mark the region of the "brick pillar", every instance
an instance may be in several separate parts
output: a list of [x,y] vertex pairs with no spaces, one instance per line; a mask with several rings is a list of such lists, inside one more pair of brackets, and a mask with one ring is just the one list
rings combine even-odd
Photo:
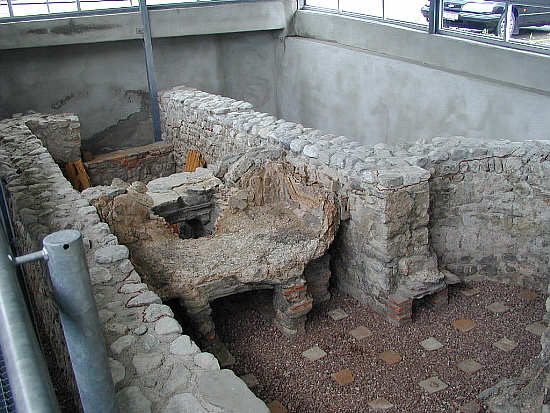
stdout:
[[444,289],[431,295],[427,296],[426,300],[427,298],[428,303],[435,307],[439,309],[445,308],[448,304],[448,289],[446,286]]
[[412,304],[413,300],[410,298],[405,298],[395,294],[392,294],[388,299],[386,308],[387,310],[387,317],[389,321],[395,324],[400,325],[407,323],[412,321]]
[[273,302],[276,315],[274,322],[277,328],[287,336],[292,336],[305,333],[305,323],[307,314],[312,308],[313,300],[307,289],[306,281],[302,278],[298,278],[276,286],[274,290],[273,298]]

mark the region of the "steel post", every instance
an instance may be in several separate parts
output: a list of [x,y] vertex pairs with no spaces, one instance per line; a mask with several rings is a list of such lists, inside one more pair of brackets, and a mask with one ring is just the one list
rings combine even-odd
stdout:
[[84,412],[113,413],[117,411],[113,383],[108,362],[105,342],[94,299],[81,235],[77,230],[64,230],[46,236],[43,241],[44,250],[52,282],[55,300],[58,306],[65,337],[79,391]]
[[146,61],[146,69],[150,98],[152,121],[153,121],[154,137],[155,142],[162,141],[162,135],[160,123],[160,114],[154,61],[152,45],[152,39],[149,16],[147,7],[146,0],[139,0],[139,5],[143,24],[144,46]]
[[440,28],[441,16],[441,0],[430,0],[429,17],[429,30],[428,28],[429,33],[434,34],[438,33]]
[[9,256],[10,250],[4,233],[0,229],[0,327],[0,343],[17,412],[22,413],[60,413],[59,407],[48,372],[45,360],[38,343],[16,275],[14,263],[10,261]]

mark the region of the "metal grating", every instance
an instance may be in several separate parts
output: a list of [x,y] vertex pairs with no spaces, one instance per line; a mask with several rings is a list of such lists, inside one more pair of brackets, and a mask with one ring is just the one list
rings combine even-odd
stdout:
[[15,413],[16,411],[14,402],[9,383],[6,366],[3,357],[2,353],[0,348],[0,413]]

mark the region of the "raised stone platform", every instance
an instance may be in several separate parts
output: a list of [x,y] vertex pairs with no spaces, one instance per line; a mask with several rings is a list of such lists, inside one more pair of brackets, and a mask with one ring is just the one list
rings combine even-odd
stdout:
[[[94,203],[121,241],[130,248],[132,258],[145,280],[164,300],[179,298],[203,339],[214,340],[215,334],[209,303],[217,298],[249,290],[270,288],[274,290],[275,323],[287,336],[304,332],[305,315],[311,310],[313,302],[304,277],[304,270],[309,262],[322,256],[332,241],[339,224],[339,210],[332,192],[317,184],[308,183],[304,176],[282,160],[275,161],[261,156],[255,157],[256,166],[251,165],[237,173],[234,166],[243,155],[228,170],[222,180],[215,177],[211,171],[199,168],[196,172],[185,172],[151,181],[146,188],[136,183],[130,186],[127,193],[107,201],[108,196],[99,197]],[[212,223],[212,235],[197,238],[181,239],[166,224],[182,223],[182,212],[195,205],[211,205],[216,218]],[[307,279],[318,298],[323,300],[327,298],[328,279],[324,273],[309,272]],[[151,215],[150,210],[165,216],[166,220]],[[205,224],[210,222],[210,211],[207,219],[203,216]],[[105,188],[105,194],[113,190]]]

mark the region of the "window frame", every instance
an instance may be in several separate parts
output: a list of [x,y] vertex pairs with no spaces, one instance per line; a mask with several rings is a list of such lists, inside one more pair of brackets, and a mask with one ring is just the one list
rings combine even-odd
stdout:
[[[542,46],[525,42],[517,42],[503,39],[496,36],[493,38],[472,32],[464,32],[442,27],[442,5],[444,0],[430,0],[430,15],[437,18],[431,18],[429,23],[425,25],[416,23],[382,17],[363,14],[316,6],[308,5],[306,0],[298,0],[298,10],[304,10],[315,11],[362,19],[369,21],[389,24],[416,29],[436,35],[450,36],[501,47],[537,53],[546,55],[550,55],[550,44],[547,46]],[[525,0],[525,3],[530,3],[540,6],[541,0]],[[498,0],[506,3],[507,7],[511,4],[518,3],[511,0]],[[385,6],[384,0],[382,0],[382,6]],[[337,0],[339,5],[341,0]],[[384,10],[382,15],[385,16]]]

